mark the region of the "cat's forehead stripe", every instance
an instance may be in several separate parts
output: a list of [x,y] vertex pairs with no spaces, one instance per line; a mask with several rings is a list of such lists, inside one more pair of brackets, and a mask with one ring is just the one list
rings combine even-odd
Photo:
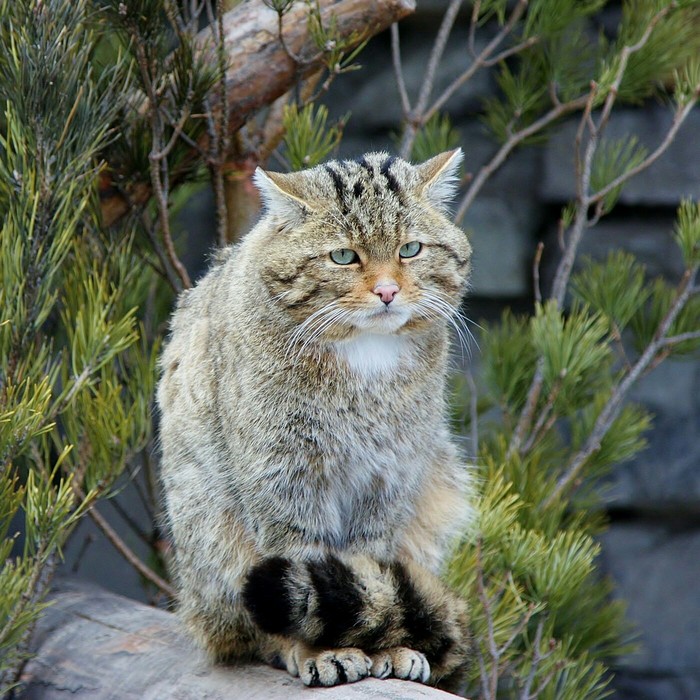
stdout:
[[[403,188],[397,176],[392,171],[392,167],[399,159],[395,156],[388,156],[384,154],[371,154],[369,160],[365,155],[356,160],[333,161],[322,166],[324,172],[330,176],[340,205],[344,214],[348,214],[349,200],[353,199],[358,200],[366,193],[374,192],[376,196],[396,196],[399,206],[404,206]],[[372,158],[376,159],[382,158],[375,163],[370,162]]]
[[348,210],[347,204],[345,198],[345,185],[341,176],[334,168],[329,165],[325,165],[324,167],[327,173],[331,176],[343,214],[347,214]]

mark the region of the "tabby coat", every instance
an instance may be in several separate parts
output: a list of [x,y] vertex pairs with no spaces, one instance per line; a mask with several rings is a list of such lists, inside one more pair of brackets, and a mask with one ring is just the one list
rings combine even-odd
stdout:
[[180,612],[188,628],[214,659],[259,658],[287,670],[308,685],[332,685],[373,676],[450,683],[459,677],[467,655],[465,606],[437,577],[455,537],[465,530],[471,515],[469,474],[449,436],[445,388],[450,324],[457,313],[470,268],[471,248],[464,234],[444,215],[462,153],[457,149],[415,166],[384,153],[371,153],[355,161],[335,161],[295,174],[255,173],[267,212],[240,245],[225,250],[197,286],[182,295],[172,320],[172,334],[163,354],[158,399],[161,416],[162,472],[168,519],[174,536]]

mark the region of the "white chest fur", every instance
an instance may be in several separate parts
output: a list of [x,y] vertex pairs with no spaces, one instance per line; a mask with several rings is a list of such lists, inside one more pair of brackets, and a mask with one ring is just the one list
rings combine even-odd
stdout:
[[397,371],[401,362],[411,361],[411,341],[405,336],[389,335],[366,333],[349,340],[334,342],[334,348],[337,354],[355,374],[367,377],[372,377],[389,374]]

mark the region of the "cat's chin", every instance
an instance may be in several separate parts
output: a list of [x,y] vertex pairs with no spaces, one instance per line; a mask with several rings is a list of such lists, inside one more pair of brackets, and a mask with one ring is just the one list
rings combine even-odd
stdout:
[[355,327],[360,333],[385,334],[391,334],[395,333],[408,323],[411,318],[411,312],[407,309],[402,307],[394,309],[390,308],[356,315],[353,319],[353,323]]

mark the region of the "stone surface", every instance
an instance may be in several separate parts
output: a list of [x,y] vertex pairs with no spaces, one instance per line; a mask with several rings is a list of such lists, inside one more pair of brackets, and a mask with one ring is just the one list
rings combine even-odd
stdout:
[[536,210],[531,203],[521,198],[517,200],[492,197],[479,197],[469,209],[463,223],[473,247],[473,272],[471,280],[471,292],[472,296],[499,298],[525,296],[530,288],[529,262],[533,257],[535,248],[532,222],[536,215]]
[[647,523],[616,524],[603,537],[603,567],[617,584],[617,594],[629,603],[628,616],[640,632],[640,650],[626,658],[619,669],[616,683],[621,698],[677,700],[689,700],[700,697],[700,646],[697,641],[700,618],[700,600],[697,583],[700,578],[700,528],[685,529],[680,522],[661,524],[651,521]]
[[[700,196],[700,141],[696,137],[700,130],[700,111],[694,110],[683,125],[677,137],[668,150],[652,167],[630,180],[623,190],[620,199],[621,203],[630,205],[675,207],[682,198]],[[541,193],[543,200],[553,202],[569,201],[575,194],[573,146],[578,120],[570,119],[555,131],[547,146]],[[662,142],[672,121],[672,109],[656,105],[651,105],[639,110],[622,109],[614,113],[605,135],[605,139],[615,140],[635,134],[650,153]]]
[[[632,461],[615,466],[606,500],[611,507],[674,513],[700,513],[700,401],[700,363],[681,359],[663,363],[635,387],[630,398],[649,409],[654,417],[652,430],[647,435],[649,446]],[[700,616],[697,621],[700,628]]]

